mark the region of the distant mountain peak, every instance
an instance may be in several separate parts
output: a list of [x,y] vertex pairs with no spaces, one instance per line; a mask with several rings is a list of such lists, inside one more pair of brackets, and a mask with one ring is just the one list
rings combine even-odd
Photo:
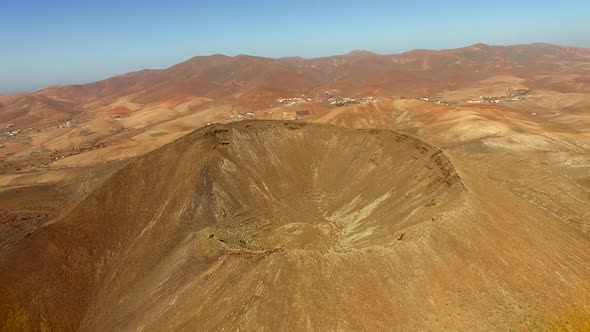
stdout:
[[346,54],[344,55],[346,56],[373,56],[378,54],[369,51],[363,50],[354,50]]
[[490,46],[486,44],[482,43],[478,43],[471,45],[465,48],[470,49],[482,49],[489,48]]

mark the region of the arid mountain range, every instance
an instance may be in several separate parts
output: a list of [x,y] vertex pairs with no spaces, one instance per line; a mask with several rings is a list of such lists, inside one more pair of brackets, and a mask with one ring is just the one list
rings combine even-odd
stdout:
[[[480,82],[507,75],[518,78],[520,84],[530,88],[562,92],[588,93],[590,50],[542,44],[500,47],[478,44],[466,48],[440,51],[416,50],[397,55],[380,55],[363,51],[354,51],[346,55],[314,59],[292,58],[274,59],[241,55],[233,57],[218,55],[197,57],[163,70],[147,70],[125,74],[90,84],[50,87],[34,93],[1,100],[2,106],[2,123],[14,123],[20,126],[59,120],[88,111],[101,109],[133,112],[133,107],[118,106],[121,100],[143,107],[159,103],[179,103],[182,99],[199,98],[198,104],[205,102],[226,103],[244,111],[253,111],[274,106],[277,98],[298,97],[302,94],[309,96],[335,90],[348,97],[381,96],[388,98],[412,98],[469,88]],[[194,101],[185,106],[193,106]]]
[[213,55],[195,58],[163,70],[143,70],[88,84],[49,87],[36,92],[0,96],[0,330],[195,330],[332,330],[559,330],[582,331],[590,329],[590,49],[538,44],[499,47],[477,44],[465,48],[439,51],[417,50],[397,55],[380,55],[364,51],[316,59]]

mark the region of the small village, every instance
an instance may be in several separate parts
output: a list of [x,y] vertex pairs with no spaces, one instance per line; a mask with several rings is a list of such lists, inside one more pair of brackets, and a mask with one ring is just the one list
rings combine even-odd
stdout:
[[500,96],[481,96],[478,98],[465,101],[461,102],[452,102],[448,101],[442,97],[438,96],[419,97],[417,100],[428,102],[440,105],[447,105],[467,103],[468,104],[492,104],[501,103],[514,102],[526,99],[527,96],[531,95],[534,91],[527,89],[513,89],[511,88],[507,90],[506,95]]
[[443,98],[438,96],[433,96],[435,97],[426,97],[418,98],[418,100],[428,102],[434,103],[440,105],[448,105],[452,104]]
[[246,118],[253,118],[257,115],[253,112],[243,112],[239,113],[230,115],[230,118],[234,120],[240,120]]
[[281,98],[277,99],[277,104],[278,104],[282,106],[286,106],[288,107],[293,106],[304,102],[306,101],[302,98],[300,98],[294,97],[296,98]]
[[342,97],[338,95],[336,90],[332,90],[321,93],[317,93],[312,96],[306,98],[304,94],[302,97],[284,98],[280,98],[276,100],[277,104],[288,107],[294,106],[300,104],[307,102],[322,102],[339,107],[354,104],[367,104],[379,102],[383,101],[383,99],[376,97],[371,96],[362,98]]
[[22,130],[18,129],[13,129],[14,125],[15,124],[7,124],[3,127],[5,128],[0,129],[0,138],[7,138],[14,137],[20,134]]
[[69,128],[76,127],[76,121],[74,120],[69,120],[62,124],[58,124],[57,128]]
[[20,135],[21,130],[19,129],[16,130],[3,132],[5,133],[2,134],[5,135],[7,137],[13,137],[18,135],[19,133]]
[[532,94],[532,91],[528,89],[508,89],[506,95],[502,96],[493,96],[489,97],[485,96],[482,96],[476,99],[469,100],[465,102],[471,104],[488,103],[492,104],[496,103],[500,103],[513,102],[519,101],[525,99],[528,95]]
[[329,104],[337,106],[344,106],[352,104],[357,104],[359,103],[356,99],[352,98],[348,98],[346,97],[344,98],[334,97],[329,99]]

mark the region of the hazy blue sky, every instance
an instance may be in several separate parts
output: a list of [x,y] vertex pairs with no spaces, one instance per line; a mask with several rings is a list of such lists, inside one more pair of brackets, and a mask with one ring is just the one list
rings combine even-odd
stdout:
[[194,56],[220,53],[235,55],[240,53],[273,57],[294,56],[314,57],[341,54],[357,48],[381,53],[397,53],[417,48],[439,49],[460,47],[480,42],[497,45],[543,42],[574,46],[590,47],[590,1],[506,0],[484,1],[381,1],[309,0],[289,1],[237,1],[219,0],[207,1],[41,0],[1,0],[0,5],[0,92],[31,91],[51,84],[84,83],[131,71],[147,68],[164,68]]

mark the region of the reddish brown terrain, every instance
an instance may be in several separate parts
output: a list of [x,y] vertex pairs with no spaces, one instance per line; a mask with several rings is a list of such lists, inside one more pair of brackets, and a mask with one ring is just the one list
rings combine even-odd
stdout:
[[417,50],[397,55],[380,55],[361,51],[320,59],[210,56],[194,58],[169,68],[131,73],[90,84],[52,87],[31,93],[0,97],[0,330],[193,330],[198,325],[203,330],[419,330],[589,330],[590,318],[590,50],[541,44],[500,47],[478,44],[466,48],[440,51]]

